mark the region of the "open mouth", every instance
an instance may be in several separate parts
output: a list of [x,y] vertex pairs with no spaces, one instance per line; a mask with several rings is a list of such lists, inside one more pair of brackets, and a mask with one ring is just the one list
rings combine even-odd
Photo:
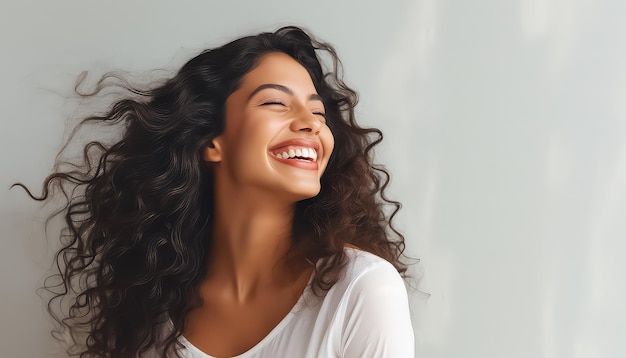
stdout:
[[316,141],[302,138],[291,138],[275,145],[269,149],[269,154],[277,161],[297,168],[309,170],[319,170],[318,155],[318,151],[321,150],[320,144]]
[[317,153],[315,149],[311,148],[291,147],[292,148],[286,147],[279,150],[271,153],[275,156],[280,159],[295,160],[300,160],[309,162],[313,162],[317,160]]

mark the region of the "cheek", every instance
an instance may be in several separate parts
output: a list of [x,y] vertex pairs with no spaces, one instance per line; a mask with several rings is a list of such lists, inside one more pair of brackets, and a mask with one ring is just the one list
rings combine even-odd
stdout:
[[274,122],[263,120],[266,118],[253,118],[256,120],[245,123],[237,128],[238,133],[232,133],[230,149],[230,157],[231,165],[235,167],[237,171],[249,173],[261,173],[265,171],[268,164],[272,164],[268,152],[268,146],[281,128],[279,124]]
[[327,127],[324,134],[324,136],[322,139],[324,144],[324,148],[327,152],[329,158],[334,148],[334,143],[335,143],[333,134],[332,133]]

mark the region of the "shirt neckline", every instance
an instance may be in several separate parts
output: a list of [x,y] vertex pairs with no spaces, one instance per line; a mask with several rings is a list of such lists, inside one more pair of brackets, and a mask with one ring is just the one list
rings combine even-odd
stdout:
[[[238,355],[230,357],[233,358],[246,358],[253,354],[271,341],[293,318],[302,307],[306,298],[309,293],[311,284],[315,271],[313,271],[310,276],[308,281],[302,293],[294,305],[290,310],[276,326],[262,339],[256,344],[248,350]],[[190,342],[182,334],[179,338],[181,342],[185,347],[185,348],[194,352],[202,358],[216,358],[201,350]]]

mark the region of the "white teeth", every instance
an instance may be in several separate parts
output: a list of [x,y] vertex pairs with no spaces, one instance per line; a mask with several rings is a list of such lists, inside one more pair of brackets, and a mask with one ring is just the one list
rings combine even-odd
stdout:
[[299,148],[297,149],[291,149],[287,151],[280,153],[275,153],[276,157],[280,159],[288,159],[297,157],[304,158],[308,158],[312,161],[317,161],[317,153],[315,149],[311,148]]

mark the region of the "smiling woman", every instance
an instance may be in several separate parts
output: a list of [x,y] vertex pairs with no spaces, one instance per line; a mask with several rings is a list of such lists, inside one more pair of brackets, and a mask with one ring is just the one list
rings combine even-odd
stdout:
[[[313,197],[320,191],[320,179],[329,161],[334,145],[333,135],[326,124],[324,104],[307,70],[289,55],[281,52],[271,52],[261,56],[258,65],[244,76],[238,89],[227,98],[225,111],[226,121],[224,132],[212,141],[213,145],[204,148],[204,159],[215,164],[213,169],[217,188],[225,188],[216,195],[223,195],[233,202],[239,196],[247,202],[246,207],[258,200],[258,207],[267,209],[272,202],[291,207],[295,202]],[[315,157],[314,161],[309,158],[309,150]],[[303,156],[303,150],[308,154]]]
[[[114,143],[92,142],[84,148],[84,163],[73,163],[76,170],[54,172],[45,180],[40,200],[46,200],[57,190],[70,194],[63,212],[68,226],[61,236],[63,246],[56,256],[59,272],[47,281],[46,288],[53,293],[49,307],[56,301],[69,302],[67,310],[52,313],[65,337],[72,337],[68,351],[82,357],[380,357],[413,357],[413,335],[403,277],[406,267],[401,261],[405,240],[390,223],[400,204],[384,197],[389,174],[372,163],[372,148],[383,139],[379,130],[359,127],[355,120],[356,93],[342,83],[339,62],[332,47],[319,42],[297,27],[285,27],[274,32],[241,38],[218,48],[204,51],[185,64],[176,75],[159,86],[144,90],[117,83],[129,92],[104,115],[86,118],[83,124],[96,122],[122,124],[122,139]],[[324,51],[332,58],[333,71],[324,71],[318,55]],[[93,96],[98,95],[111,76],[105,76]],[[391,216],[384,208],[392,204]]]

